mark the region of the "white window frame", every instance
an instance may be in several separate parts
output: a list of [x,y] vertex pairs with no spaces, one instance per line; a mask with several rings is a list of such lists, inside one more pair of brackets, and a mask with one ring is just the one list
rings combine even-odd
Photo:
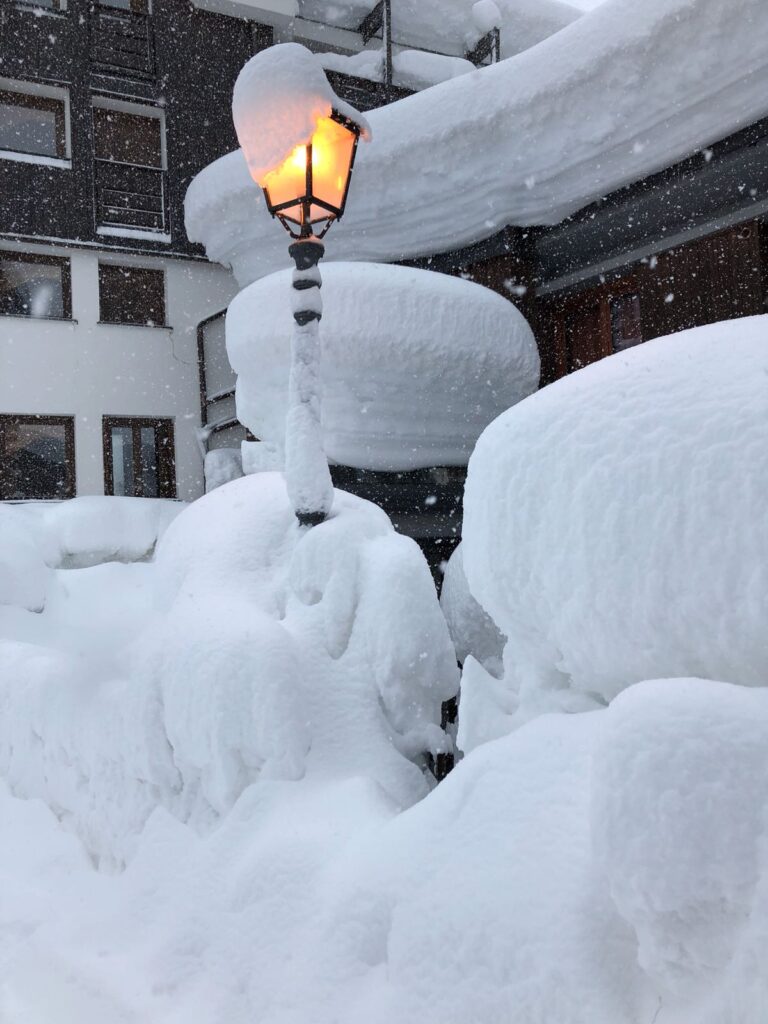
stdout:
[[65,122],[65,158],[51,157],[38,154],[29,154],[0,149],[0,159],[66,169],[71,169],[71,120],[69,90],[62,87],[51,86],[31,81],[8,79],[0,77],[0,90],[30,96],[38,96],[63,101]]

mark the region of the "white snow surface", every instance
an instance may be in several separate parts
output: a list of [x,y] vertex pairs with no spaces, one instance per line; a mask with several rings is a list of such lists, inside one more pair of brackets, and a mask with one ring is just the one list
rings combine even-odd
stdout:
[[[506,225],[552,224],[611,191],[665,167],[768,114],[768,4],[761,0],[609,0],[535,47],[508,60],[443,83],[369,114],[375,140],[359,152],[345,215],[329,237],[329,258],[389,261],[454,249],[489,236]],[[284,237],[271,220],[247,172],[242,155],[236,151],[207,166],[191,183],[186,199],[186,226],[190,239],[203,243],[211,259],[231,264],[242,286],[286,264]]]
[[[326,454],[339,464],[379,470],[406,470],[430,465],[465,465],[480,432],[496,415],[536,389],[539,377],[539,356],[533,335],[525,319],[511,302],[478,284],[436,273],[398,266],[333,263],[323,267],[323,316],[320,326],[323,441]],[[226,320],[227,351],[237,376],[237,416],[257,438],[283,449],[292,318],[290,313],[291,277],[287,271],[262,279],[241,292],[230,305]]]
[[768,560],[768,387],[768,316],[756,316],[693,329],[611,356],[548,386],[499,417],[483,433],[470,460],[464,501],[463,564],[470,590],[508,638],[504,653],[504,696],[495,709],[506,727],[546,708],[574,709],[612,700],[623,689],[642,679],[693,676],[763,687],[768,681]]
[[[404,50],[393,55],[393,84],[407,89],[423,89],[455,77],[474,71],[475,67],[471,62],[461,57],[430,53],[418,50]],[[324,68],[346,74],[379,82],[383,81],[383,52],[379,50],[364,50],[356,54],[346,55],[330,52],[317,55]]]
[[471,655],[493,675],[499,676],[503,675],[502,658],[506,639],[488,614],[471,594],[463,566],[463,546],[461,542],[450,557],[444,574],[440,600],[441,607],[446,618],[459,662],[463,663]]
[[[393,42],[408,47],[414,46],[460,56],[468,45],[473,47],[479,35],[488,31],[492,23],[501,25],[502,57],[508,57],[532,46],[560,30],[580,16],[580,11],[572,5],[561,0],[497,0],[495,14],[488,9],[493,0],[480,0],[481,12],[477,19],[474,8],[479,5],[473,0],[398,0],[392,3],[392,20]],[[373,5],[366,0],[298,0],[298,12],[306,18],[347,28],[357,27]]]
[[22,603],[0,609],[0,772],[17,795],[42,798],[82,839],[93,858],[115,866],[128,859],[149,816],[158,806],[203,833],[213,827],[255,780],[366,779],[376,801],[405,807],[428,791],[420,755],[445,749],[448,742],[439,727],[442,701],[457,692],[458,678],[454,654],[426,563],[414,542],[397,534],[380,508],[338,491],[330,520],[306,533],[299,531],[280,474],[264,473],[225,484],[185,509],[164,533],[154,561],[140,564],[109,563],[51,573],[41,614],[27,611]]
[[766,692],[695,680],[667,680],[633,686],[607,710],[581,715],[547,715],[470,754],[443,784],[403,814],[366,775],[283,781],[260,779],[246,789],[213,829],[203,836],[159,807],[149,818],[125,871],[115,877],[96,871],[80,843],[39,799],[16,800],[0,784],[0,960],[3,976],[0,1004],[4,1022],[203,1024],[304,1024],[310,1018],[323,1024],[501,1023],[538,1024],[763,1024],[767,993],[763,944],[768,921],[766,835]]
[[370,138],[370,129],[365,118],[348,104],[335,95],[316,55],[297,43],[282,43],[256,53],[240,71],[233,90],[232,112],[239,143],[247,155],[249,171],[254,181],[262,185],[267,174],[279,167],[295,148],[309,142],[320,118],[329,117],[333,108],[358,125],[364,139]]

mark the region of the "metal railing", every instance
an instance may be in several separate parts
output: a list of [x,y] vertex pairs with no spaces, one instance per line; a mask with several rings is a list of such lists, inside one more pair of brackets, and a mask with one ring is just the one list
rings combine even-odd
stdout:
[[96,218],[98,226],[112,226],[166,233],[168,228],[166,172],[159,168],[146,167],[96,158],[95,163]]
[[155,74],[154,46],[151,19],[147,14],[140,14],[96,4],[92,7],[91,26],[91,60],[106,72],[134,78],[152,78]]

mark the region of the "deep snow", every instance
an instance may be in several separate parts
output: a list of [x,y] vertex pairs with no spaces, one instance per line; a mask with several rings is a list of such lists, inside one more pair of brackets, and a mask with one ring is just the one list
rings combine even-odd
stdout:
[[[464,501],[463,566],[471,593],[508,638],[504,653],[504,693],[496,711],[504,727],[545,709],[599,706],[633,683],[652,678],[698,676],[758,687],[768,684],[768,516],[768,316],[757,316],[701,327],[656,340],[599,361],[539,391],[498,418],[483,432],[470,461]],[[469,707],[475,694],[491,708],[500,687],[476,674],[474,687],[463,685],[461,698]]]
[[[323,443],[327,457],[343,465],[389,471],[439,465],[465,465],[481,431],[494,417],[537,389],[540,369],[539,355],[531,329],[517,309],[500,295],[469,281],[406,267],[357,263],[329,264],[323,268],[323,317],[320,327],[322,349],[321,380]],[[236,296],[229,309],[226,324],[227,350],[237,378],[237,408],[239,420],[264,442],[281,451],[284,445],[291,329],[289,272],[281,272],[255,283]]]
[[[212,828],[253,781],[366,776],[383,801],[406,807],[428,791],[422,755],[448,749],[449,740],[440,729],[441,702],[456,693],[458,680],[454,654],[426,563],[414,542],[397,534],[380,508],[338,491],[330,520],[307,533],[298,529],[281,474],[263,473],[227,484],[186,508],[165,531],[153,563],[125,565],[114,562],[51,574],[39,614],[16,604],[0,609],[0,772],[18,795],[43,798],[74,828],[96,859],[117,866],[131,856],[143,825],[158,805],[203,832]],[[88,501],[109,519],[113,498]]]
[[204,837],[160,809],[148,821],[127,870],[115,877],[96,872],[78,841],[39,800],[17,801],[0,788],[0,1011],[7,1024],[47,1023],[196,1024],[304,1024],[309,1016],[320,1024],[438,1024],[639,1024],[762,1024],[768,991],[762,966],[768,874],[765,847],[767,693],[698,680],[668,680],[631,687],[608,710],[582,715],[549,715],[473,752],[430,796],[402,814],[372,781],[357,777],[281,782],[262,779],[245,789],[227,815]]

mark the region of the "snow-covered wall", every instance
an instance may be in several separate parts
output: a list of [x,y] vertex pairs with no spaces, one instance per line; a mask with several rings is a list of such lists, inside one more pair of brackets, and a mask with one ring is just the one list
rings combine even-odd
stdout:
[[236,290],[231,274],[206,262],[110,254],[109,263],[157,268],[165,270],[167,328],[100,324],[98,270],[99,254],[90,250],[3,243],[7,249],[69,257],[71,264],[73,321],[4,317],[0,319],[0,413],[75,416],[76,490],[81,495],[104,494],[104,463],[102,433],[102,416],[166,417],[175,420],[177,494],[184,500],[203,494],[202,458],[194,430],[201,424],[196,325],[206,316],[225,307]]
[[[346,215],[329,236],[328,258],[385,261],[453,249],[489,236],[505,225],[553,224],[597,198],[660,169],[768,114],[768,4],[761,0],[610,0],[530,50],[497,65],[466,74],[370,114],[373,142],[359,150]],[[191,238],[204,244],[211,259],[231,264],[242,286],[286,264],[285,240],[248,175],[242,155],[236,151],[211,164],[192,181],[186,198],[186,225]]]
[[[389,265],[332,263],[323,268],[322,372],[322,410],[324,449],[331,459],[344,465],[393,472],[437,465],[465,465],[481,431],[498,414],[537,389],[539,378],[539,356],[531,329],[514,305],[494,292],[471,282],[422,270]],[[227,347],[237,378],[237,416],[256,436],[281,451],[284,443],[291,330],[291,276],[287,270],[251,284],[231,303],[226,322]]]

